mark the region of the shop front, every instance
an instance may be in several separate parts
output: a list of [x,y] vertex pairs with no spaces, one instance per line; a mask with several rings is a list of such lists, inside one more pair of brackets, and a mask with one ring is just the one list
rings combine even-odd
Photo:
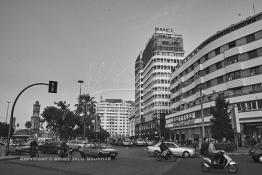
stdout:
[[245,146],[251,146],[255,144],[256,143],[261,143],[262,141],[261,139],[262,135],[262,122],[253,122],[251,123],[245,123],[241,124],[243,128],[244,138],[244,142]]

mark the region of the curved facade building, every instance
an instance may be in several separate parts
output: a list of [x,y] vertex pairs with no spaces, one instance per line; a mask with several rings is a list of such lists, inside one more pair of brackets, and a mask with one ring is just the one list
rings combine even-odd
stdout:
[[201,96],[203,100],[203,111],[205,131],[205,136],[210,136],[210,120],[211,116],[210,111],[211,107],[215,105],[215,99],[218,97],[223,97],[231,103],[237,105],[237,116],[239,116],[241,137],[243,143],[247,137],[261,139],[262,129],[262,12],[251,17],[249,17],[218,32],[203,42],[192,52],[184,59],[182,63],[177,66],[171,76],[171,83],[170,87],[171,93],[171,99],[170,114],[166,116],[166,127],[169,131],[169,136],[170,140],[180,141],[191,140],[197,140],[201,139],[202,132],[201,128],[202,124],[201,101]]

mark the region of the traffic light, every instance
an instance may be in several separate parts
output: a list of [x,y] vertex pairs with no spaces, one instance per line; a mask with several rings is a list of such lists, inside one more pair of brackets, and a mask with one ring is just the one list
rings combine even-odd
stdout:
[[49,85],[48,92],[51,93],[57,93],[57,81],[49,81]]

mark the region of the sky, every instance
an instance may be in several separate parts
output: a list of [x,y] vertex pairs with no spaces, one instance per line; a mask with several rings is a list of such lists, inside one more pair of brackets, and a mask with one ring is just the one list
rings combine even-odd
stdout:
[[30,120],[33,113],[33,104],[38,100],[41,105],[41,114],[45,107],[54,105],[57,101],[66,101],[73,111],[80,91],[80,85],[77,80],[83,80],[82,93],[88,93],[98,101],[102,98],[120,98],[126,100],[134,100],[135,79],[134,70],[135,60],[154,32],[155,27],[172,28],[178,34],[183,35],[185,55],[188,54],[207,38],[219,31],[254,14],[254,8],[256,13],[262,12],[262,0],[256,0],[0,0],[0,122],[6,122],[6,115],[9,121],[12,103],[8,106],[7,100],[13,102],[18,94],[26,87],[35,83],[47,83],[51,80],[58,81],[58,92],[54,94],[48,93],[48,86],[42,85],[30,87],[19,98],[15,107],[14,114],[20,129],[24,127],[25,122]]

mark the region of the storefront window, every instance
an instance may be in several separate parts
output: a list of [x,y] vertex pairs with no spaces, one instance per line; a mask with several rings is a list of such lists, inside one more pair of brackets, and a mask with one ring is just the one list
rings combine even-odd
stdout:
[[261,110],[262,106],[262,100],[258,100],[257,102],[258,104],[258,108],[260,108]]

